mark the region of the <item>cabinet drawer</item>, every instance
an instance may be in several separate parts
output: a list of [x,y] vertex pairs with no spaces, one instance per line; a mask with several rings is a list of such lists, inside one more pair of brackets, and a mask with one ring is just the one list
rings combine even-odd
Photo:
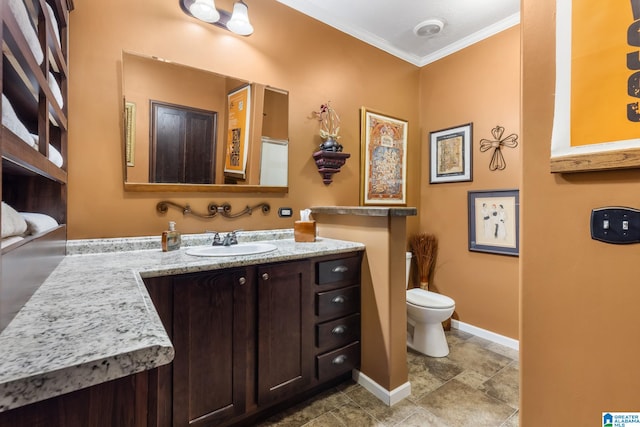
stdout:
[[359,366],[360,360],[360,342],[357,341],[339,349],[317,356],[318,379],[321,381],[327,380],[345,373]]
[[341,259],[319,262],[316,265],[316,283],[319,285],[323,285],[345,281],[349,284],[359,283],[360,261],[360,257],[350,257]]
[[316,314],[321,320],[340,317],[360,311],[360,290],[359,285],[338,289],[332,291],[320,292],[316,294]]
[[343,346],[353,341],[359,340],[360,336],[360,315],[359,313],[331,321],[326,322],[316,325],[316,346],[320,349],[329,349]]

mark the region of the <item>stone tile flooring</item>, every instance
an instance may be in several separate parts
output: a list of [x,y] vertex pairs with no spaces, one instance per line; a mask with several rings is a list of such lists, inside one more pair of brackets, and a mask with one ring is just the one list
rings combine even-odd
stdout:
[[284,427],[394,426],[421,427],[429,426],[440,427],[509,427],[518,426],[519,392],[519,359],[518,352],[458,330],[453,329],[446,333],[451,352],[446,358],[430,358],[408,349],[408,366],[412,392],[410,396],[392,407],[388,407],[359,385],[351,381],[320,394],[261,423],[261,427],[273,426]]

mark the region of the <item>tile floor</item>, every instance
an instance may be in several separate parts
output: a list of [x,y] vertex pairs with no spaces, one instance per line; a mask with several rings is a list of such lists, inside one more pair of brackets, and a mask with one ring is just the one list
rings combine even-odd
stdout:
[[283,427],[395,426],[474,427],[507,427],[518,426],[519,393],[519,367],[518,352],[453,328],[447,335],[451,353],[446,358],[430,358],[409,350],[408,355],[409,378],[412,390],[411,396],[389,408],[359,385],[351,381],[320,394],[261,423],[260,427],[274,426]]

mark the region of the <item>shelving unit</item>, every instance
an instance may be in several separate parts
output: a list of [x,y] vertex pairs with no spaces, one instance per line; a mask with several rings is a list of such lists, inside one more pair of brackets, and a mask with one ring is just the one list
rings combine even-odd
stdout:
[[[67,211],[67,86],[68,14],[73,8],[72,0],[3,0],[0,5],[2,52],[2,64],[0,70],[2,94],[7,98],[17,117],[31,135],[38,135],[36,148],[26,142],[6,124],[4,110],[0,134],[2,200],[18,211],[46,214],[56,220],[59,226],[37,234],[32,234],[17,242],[2,248],[0,286],[0,331],[4,328],[65,255]],[[53,151],[58,151],[62,158],[62,165],[51,160]],[[22,16],[17,10],[23,5],[26,12]],[[29,24],[37,36],[30,38]],[[39,48],[41,56],[34,47],[34,41]],[[52,20],[47,4],[53,14]]]

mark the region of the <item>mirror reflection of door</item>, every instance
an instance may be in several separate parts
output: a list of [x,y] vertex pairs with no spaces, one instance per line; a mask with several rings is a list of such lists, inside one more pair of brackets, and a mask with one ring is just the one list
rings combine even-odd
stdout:
[[215,184],[216,122],[217,112],[198,109],[155,101],[151,101],[151,153],[150,182],[164,183]]

